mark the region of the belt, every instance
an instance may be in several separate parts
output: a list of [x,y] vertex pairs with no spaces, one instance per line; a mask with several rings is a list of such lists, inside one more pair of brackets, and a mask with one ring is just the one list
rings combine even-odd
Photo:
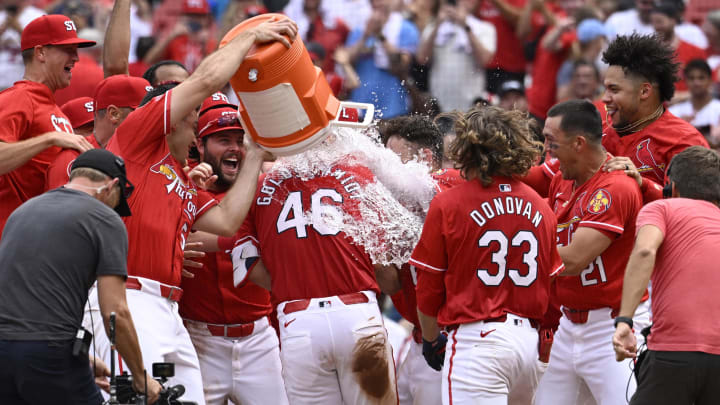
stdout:
[[[587,322],[589,313],[592,310],[580,310],[569,308],[563,306],[561,309],[564,314],[572,323],[579,324],[583,324]],[[612,309],[610,317],[613,319],[619,314],[619,309]]]
[[[360,292],[338,295],[338,299],[346,305],[349,305],[361,303],[368,303],[369,301],[368,297],[364,294]],[[283,313],[287,315],[288,314],[304,310],[308,308],[311,302],[311,299],[300,299],[302,300],[293,301],[286,304],[283,309]]]
[[[161,296],[171,301],[179,302],[182,296],[183,292],[181,288],[177,287],[167,286],[163,284],[157,283],[160,284],[160,295]],[[134,277],[128,277],[126,283],[126,288],[136,290],[142,290],[142,285],[140,280]]]
[[254,323],[249,323],[245,324],[222,325],[212,324],[206,324],[207,329],[208,329],[212,336],[216,336],[232,338],[244,337],[248,336],[252,334],[254,330]]
[[[484,319],[479,321],[480,322],[490,323],[494,322],[499,323],[505,323],[507,320],[507,313],[497,317]],[[528,319],[532,328],[538,329],[539,325],[540,325],[538,321],[533,319]],[[450,331],[451,330],[456,329],[461,325],[457,324],[446,326],[446,330]],[[521,319],[515,319],[515,325],[519,326]]]

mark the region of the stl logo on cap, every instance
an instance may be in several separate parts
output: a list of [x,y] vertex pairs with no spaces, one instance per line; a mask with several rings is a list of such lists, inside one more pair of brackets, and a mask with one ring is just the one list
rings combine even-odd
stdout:
[[590,213],[595,214],[599,214],[603,213],[608,210],[611,205],[612,200],[610,194],[607,190],[603,189],[597,189],[593,194],[593,198],[589,201],[587,209]]

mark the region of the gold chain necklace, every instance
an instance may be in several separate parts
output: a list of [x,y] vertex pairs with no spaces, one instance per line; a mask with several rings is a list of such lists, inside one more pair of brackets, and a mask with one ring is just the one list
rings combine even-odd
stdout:
[[[647,116],[625,126],[620,128],[615,128],[615,131],[620,135],[627,135],[632,133],[637,132],[639,127],[648,122],[652,122],[661,116],[664,110],[662,102],[655,111],[651,114]],[[606,113],[606,121],[609,121],[609,114]]]

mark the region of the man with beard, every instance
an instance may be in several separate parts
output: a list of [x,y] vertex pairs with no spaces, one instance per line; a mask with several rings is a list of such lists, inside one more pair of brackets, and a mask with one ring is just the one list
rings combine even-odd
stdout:
[[[250,405],[270,404],[288,404],[281,372],[278,337],[267,319],[272,310],[268,291],[250,282],[236,289],[233,284],[233,267],[230,255],[220,252],[210,253],[198,260],[201,266],[196,273],[197,277],[187,274],[181,285],[184,292],[179,309],[197,352],[203,381],[206,404],[224,404],[228,401]],[[209,164],[216,179],[206,190],[219,202],[223,198],[236,179],[244,153],[243,144],[243,130],[237,118],[237,106],[227,104],[227,99],[223,93],[216,93],[206,99],[203,104],[198,122],[198,148],[200,161]],[[261,369],[249,373],[242,370],[249,364],[255,364]]]

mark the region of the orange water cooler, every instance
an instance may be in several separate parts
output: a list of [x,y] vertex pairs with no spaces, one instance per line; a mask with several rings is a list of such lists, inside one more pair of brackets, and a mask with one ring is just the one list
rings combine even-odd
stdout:
[[[278,156],[297,154],[324,140],[330,133],[330,126],[366,127],[371,123],[374,115],[373,104],[341,102],[334,96],[321,70],[313,64],[303,42],[298,35],[289,49],[279,42],[272,42],[252,47],[230,82],[240,101],[238,114],[244,128],[260,146]],[[227,33],[220,43],[221,47],[242,32],[272,18],[287,18],[279,14],[263,14],[242,22]],[[353,108],[367,111],[362,122],[349,122],[339,119],[341,108]]]

